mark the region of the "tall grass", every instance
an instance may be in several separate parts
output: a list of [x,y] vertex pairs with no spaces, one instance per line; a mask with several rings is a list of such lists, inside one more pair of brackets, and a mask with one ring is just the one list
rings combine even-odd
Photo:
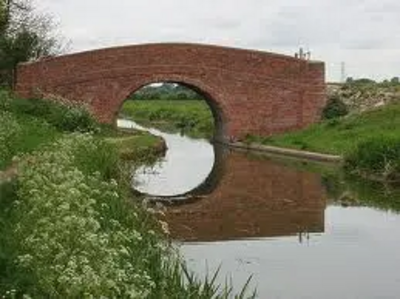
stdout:
[[359,142],[357,146],[345,156],[345,167],[352,172],[374,178],[382,179],[386,181],[400,181],[400,136],[392,137],[394,136],[383,136],[377,137],[375,136],[370,139]]

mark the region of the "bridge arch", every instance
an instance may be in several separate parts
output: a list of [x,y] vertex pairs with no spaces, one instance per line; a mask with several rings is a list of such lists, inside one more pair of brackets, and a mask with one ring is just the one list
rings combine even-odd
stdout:
[[311,61],[273,53],[208,45],[176,43],[164,43],[127,46],[96,50],[49,58],[19,65],[17,69],[15,91],[22,97],[34,97],[55,94],[69,99],[88,103],[99,120],[103,122],[112,123],[122,102],[127,96],[141,86],[156,81],[180,82],[196,89],[205,95],[217,121],[221,126],[219,138],[228,141],[241,139],[248,134],[268,135],[300,129],[318,120],[325,101],[325,74],[323,62]]

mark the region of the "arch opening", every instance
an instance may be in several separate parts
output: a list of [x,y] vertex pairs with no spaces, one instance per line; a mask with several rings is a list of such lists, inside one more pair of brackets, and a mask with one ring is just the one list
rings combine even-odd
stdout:
[[[211,89],[198,82],[190,83],[186,80],[150,80],[139,85],[129,89],[125,94],[115,114],[115,121],[122,116],[127,118],[126,107],[127,103],[134,103],[135,100],[143,101],[147,101],[154,103],[158,96],[162,100],[170,101],[170,104],[180,104],[175,106],[177,109],[182,108],[182,104],[186,105],[190,102],[200,104],[189,107],[202,114],[203,117],[199,119],[187,119],[194,115],[187,111],[186,115],[182,115],[183,121],[187,121],[186,126],[185,123],[177,124],[176,129],[184,128],[182,134],[186,134],[185,129],[190,131],[190,127],[198,125],[209,126],[206,128],[200,128],[203,132],[207,129],[209,134],[202,134],[202,137],[206,138],[214,142],[226,142],[226,118],[220,103],[212,93],[215,93]],[[135,104],[131,104],[131,112],[134,113]],[[146,92],[150,97],[146,97]],[[208,111],[212,113],[207,115]]]
[[119,126],[133,128],[146,131],[152,134],[163,138],[167,149],[165,156],[152,166],[144,166],[134,170],[132,185],[133,189],[140,193],[160,198],[177,198],[183,196],[188,196],[200,193],[210,188],[211,182],[215,181],[215,174],[220,162],[220,158],[212,142],[222,140],[224,135],[224,120],[222,109],[209,93],[190,84],[173,81],[164,81],[142,85],[127,97],[120,107],[117,117]]

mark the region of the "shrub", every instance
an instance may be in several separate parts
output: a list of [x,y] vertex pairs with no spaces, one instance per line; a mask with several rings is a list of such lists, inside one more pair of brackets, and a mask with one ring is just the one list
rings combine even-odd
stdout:
[[69,107],[66,109],[59,109],[58,113],[53,116],[50,122],[61,130],[64,131],[75,132],[73,131],[86,132],[92,131],[96,129],[96,122],[88,110],[81,107]]
[[347,169],[360,174],[373,176],[388,180],[396,180],[400,179],[400,137],[382,136],[374,137],[359,143],[345,158],[345,166]]
[[326,105],[323,110],[322,114],[322,118],[325,119],[332,119],[340,117],[348,114],[348,109],[346,105],[340,98],[336,96],[331,96],[328,100]]

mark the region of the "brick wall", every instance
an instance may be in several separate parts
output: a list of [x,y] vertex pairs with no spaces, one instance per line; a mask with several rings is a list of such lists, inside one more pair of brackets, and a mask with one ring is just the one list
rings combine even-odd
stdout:
[[103,122],[113,122],[124,100],[132,93],[141,87],[150,83],[165,81],[183,83],[195,88],[203,93],[214,112],[218,117],[218,136],[227,139],[239,139],[249,133],[267,135],[298,129],[318,120],[325,97],[324,63],[320,62],[306,61],[287,56],[264,52],[195,44],[150,44],[104,49],[45,59],[37,62],[22,64],[18,67],[16,91],[19,95],[26,97],[39,96],[46,93],[57,94],[75,100],[88,102],[96,116]]

